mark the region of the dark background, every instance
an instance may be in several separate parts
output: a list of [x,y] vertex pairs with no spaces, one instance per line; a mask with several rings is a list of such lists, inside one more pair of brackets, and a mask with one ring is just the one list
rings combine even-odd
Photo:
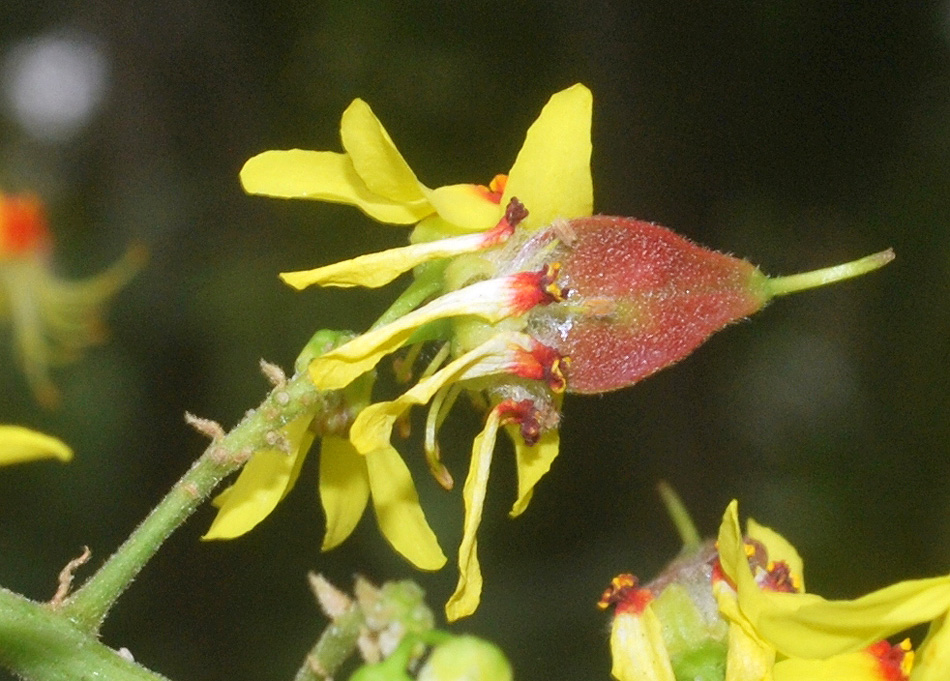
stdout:
[[[500,447],[479,540],[486,585],[479,613],[452,628],[488,636],[506,648],[519,679],[610,678],[606,617],[593,605],[612,575],[624,570],[649,578],[679,546],[653,488],[660,478],[679,489],[705,533],[714,533],[727,501],[739,497],[742,511],[786,534],[805,556],[810,591],[847,597],[902,579],[950,570],[950,498],[948,494],[950,313],[948,309],[950,174],[950,6],[945,2],[430,2],[234,2],[196,0],[5,3],[0,15],[4,107],[0,113],[0,187],[39,190],[49,202],[57,242],[56,267],[64,276],[83,276],[104,267],[133,239],[149,244],[150,265],[118,298],[110,314],[112,341],[54,376],[65,397],[58,412],[37,409],[7,346],[0,355],[0,419],[55,432],[77,449],[70,465],[48,462],[0,470],[0,583],[41,600],[53,595],[58,570],[87,543],[98,562],[110,553],[200,452],[205,441],[182,423],[185,409],[232,426],[267,390],[256,364],[261,357],[288,367],[316,327],[365,328],[396,292],[292,292],[275,275],[402,243],[405,229],[375,224],[353,208],[246,197],[236,178],[245,159],[267,148],[339,149],[339,113],[357,95],[369,101],[422,181],[431,186],[488,179],[510,167],[526,129],[553,92],[581,80],[594,91],[593,166],[596,211],[658,221],[710,247],[743,255],[775,275],[813,269],[894,246],[898,260],[868,277],[779,301],[751,321],[730,327],[678,366],[620,393],[566,399],[561,455],[522,518],[509,520],[514,468]],[[305,572],[319,569],[344,586],[357,571],[379,580],[412,577],[425,587],[437,612],[455,584],[453,566],[433,575],[414,573],[383,541],[370,514],[345,546],[324,556],[319,550],[323,522],[316,496],[316,457],[311,457],[295,490],[270,518],[247,536],[230,542],[199,543],[214,513],[205,507],[168,542],[119,603],[104,627],[104,640],[175,680],[290,679],[324,623],[307,591]],[[43,136],[10,104],[16,56],[40,40],[66,41],[96,55],[103,79],[102,97],[81,124]],[[452,556],[460,534],[461,501],[420,472],[416,480],[432,521]],[[460,404],[442,435],[443,451],[460,480],[478,417]],[[422,450],[412,442],[401,449],[416,462]]]

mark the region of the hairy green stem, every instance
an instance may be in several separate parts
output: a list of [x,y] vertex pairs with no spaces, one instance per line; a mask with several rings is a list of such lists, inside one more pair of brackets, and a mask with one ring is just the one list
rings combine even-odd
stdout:
[[83,626],[77,626],[47,604],[39,604],[0,587],[0,665],[12,671],[20,678],[29,680],[56,681],[74,681],[93,678],[102,681],[168,681],[164,677],[143,667],[103,644]]
[[365,616],[359,607],[355,606],[333,620],[320,637],[294,677],[294,681],[325,681],[331,678],[356,649],[360,633],[365,624]]
[[[253,452],[273,444],[280,428],[307,411],[326,416],[340,408],[341,394],[317,391],[305,371],[288,381],[280,381],[259,407],[248,412],[242,421],[229,432],[213,439],[212,443],[201,456],[105,564],[61,605],[63,615],[88,632],[96,633],[111,607],[169,535],[187,519],[225,477],[239,468]],[[214,435],[216,424],[193,419],[192,423],[210,435]]]

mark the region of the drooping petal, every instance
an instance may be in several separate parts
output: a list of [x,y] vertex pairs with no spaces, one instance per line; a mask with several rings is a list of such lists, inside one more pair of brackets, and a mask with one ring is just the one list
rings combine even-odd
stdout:
[[367,254],[348,260],[311,270],[281,273],[280,277],[284,282],[298,290],[314,285],[346,287],[360,286],[372,288],[384,286],[416,266],[429,261],[477,251],[485,246],[484,234],[478,233],[386,250],[381,252]]
[[829,601],[814,594],[774,592],[760,589],[747,566],[738,517],[737,505],[734,500],[728,507],[719,531],[720,562],[724,571],[736,584],[739,608],[756,632],[782,653],[790,657],[821,658],[856,651],[918,624],[933,620],[950,610],[950,576],[900,582],[854,600]]
[[487,487],[491,462],[502,411],[496,407],[489,414],[485,427],[473,441],[472,455],[469,472],[463,490],[463,496],[465,504],[465,517],[463,525],[463,536],[459,549],[458,560],[460,575],[456,589],[447,602],[445,608],[447,619],[453,621],[471,614],[477,609],[480,599],[483,581],[477,554],[477,530],[480,524]]
[[395,146],[391,138],[366,102],[356,98],[343,113],[341,121],[341,136],[344,149],[352,160],[356,172],[373,193],[402,204],[418,204],[426,201],[422,188],[415,175]]
[[351,439],[358,452],[365,453],[386,446],[396,419],[412,406],[427,404],[440,389],[449,384],[473,378],[509,371],[519,348],[529,349],[534,342],[530,335],[514,332],[502,332],[477,347],[454,360],[434,374],[422,380],[395,400],[371,404],[361,411],[351,427]]
[[366,507],[370,494],[369,481],[365,458],[355,451],[348,439],[335,436],[323,436],[321,443],[319,473],[319,487],[321,503],[326,517],[326,531],[321,549],[325,551],[334,548],[348,538],[358,523]]
[[283,432],[290,450],[269,449],[255,452],[246,464],[234,484],[218,497],[219,510],[207,533],[201,538],[206,540],[234,538],[247,532],[268,516],[293,486],[315,436],[309,429],[312,416],[305,414],[286,425]]
[[511,170],[501,203],[505,205],[512,196],[518,197],[530,212],[525,224],[529,228],[540,227],[559,217],[571,218],[591,215],[593,211],[593,193],[590,167],[591,145],[590,131],[592,110],[592,94],[584,85],[577,84],[552,96],[537,119],[528,130],[525,142]]
[[22,426],[10,425],[0,425],[0,465],[10,464],[48,458],[55,458],[65,462],[70,461],[73,455],[72,449],[59,439]]
[[347,154],[331,152],[292,149],[266,151],[249,159],[241,170],[240,177],[243,188],[248,193],[283,198],[303,198],[354,205],[371,217],[385,223],[413,224],[434,211],[425,199],[407,203],[388,198],[369,189],[354,167],[352,160]]
[[518,496],[509,513],[512,518],[521,514],[527,507],[532,497],[534,488],[537,483],[548,471],[559,451],[559,430],[555,428],[545,432],[537,443],[532,446],[526,444],[517,427],[508,427],[508,431],[514,445],[518,476]]
[[360,375],[371,369],[386,355],[401,347],[421,325],[437,319],[463,315],[474,315],[493,323],[531,308],[545,294],[539,288],[540,275],[533,273],[519,273],[514,275],[479,282],[446,294],[384,326],[372,330],[314,359],[310,366],[310,376],[318,388],[326,390],[343,388]]
[[391,446],[369,453],[365,458],[374,508],[380,529],[393,548],[422,570],[437,570],[445,564],[446,558],[439,545],[436,537],[424,515],[408,468],[398,452]]

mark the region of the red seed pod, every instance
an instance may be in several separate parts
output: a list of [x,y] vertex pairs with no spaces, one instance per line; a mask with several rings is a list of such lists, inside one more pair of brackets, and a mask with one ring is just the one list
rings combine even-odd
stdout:
[[555,249],[563,270],[558,282],[570,291],[565,302],[547,308],[554,319],[536,319],[536,337],[571,358],[566,372],[569,391],[582,393],[604,392],[628,386],[685,357],[715,331],[760,309],[770,297],[765,275],[747,261],[705,249],[663,227],[650,223],[622,217],[595,216],[570,220],[571,244]]

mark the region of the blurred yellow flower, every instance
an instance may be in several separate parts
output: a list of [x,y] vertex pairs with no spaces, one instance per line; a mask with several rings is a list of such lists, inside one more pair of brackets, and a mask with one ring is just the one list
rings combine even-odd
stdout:
[[57,438],[21,426],[11,425],[0,425],[0,465],[5,465],[47,458],[55,458],[68,463],[72,458],[73,453],[70,447]]
[[49,367],[74,361],[86,347],[102,342],[105,336],[105,328],[101,318],[103,307],[142,265],[146,254],[141,247],[132,248],[112,266],[95,276],[77,281],[63,281],[56,277],[50,267],[51,239],[42,204],[34,195],[9,195],[0,193],[0,314],[11,319],[16,350],[27,379],[38,401],[45,406],[55,406],[59,395],[48,374]]

